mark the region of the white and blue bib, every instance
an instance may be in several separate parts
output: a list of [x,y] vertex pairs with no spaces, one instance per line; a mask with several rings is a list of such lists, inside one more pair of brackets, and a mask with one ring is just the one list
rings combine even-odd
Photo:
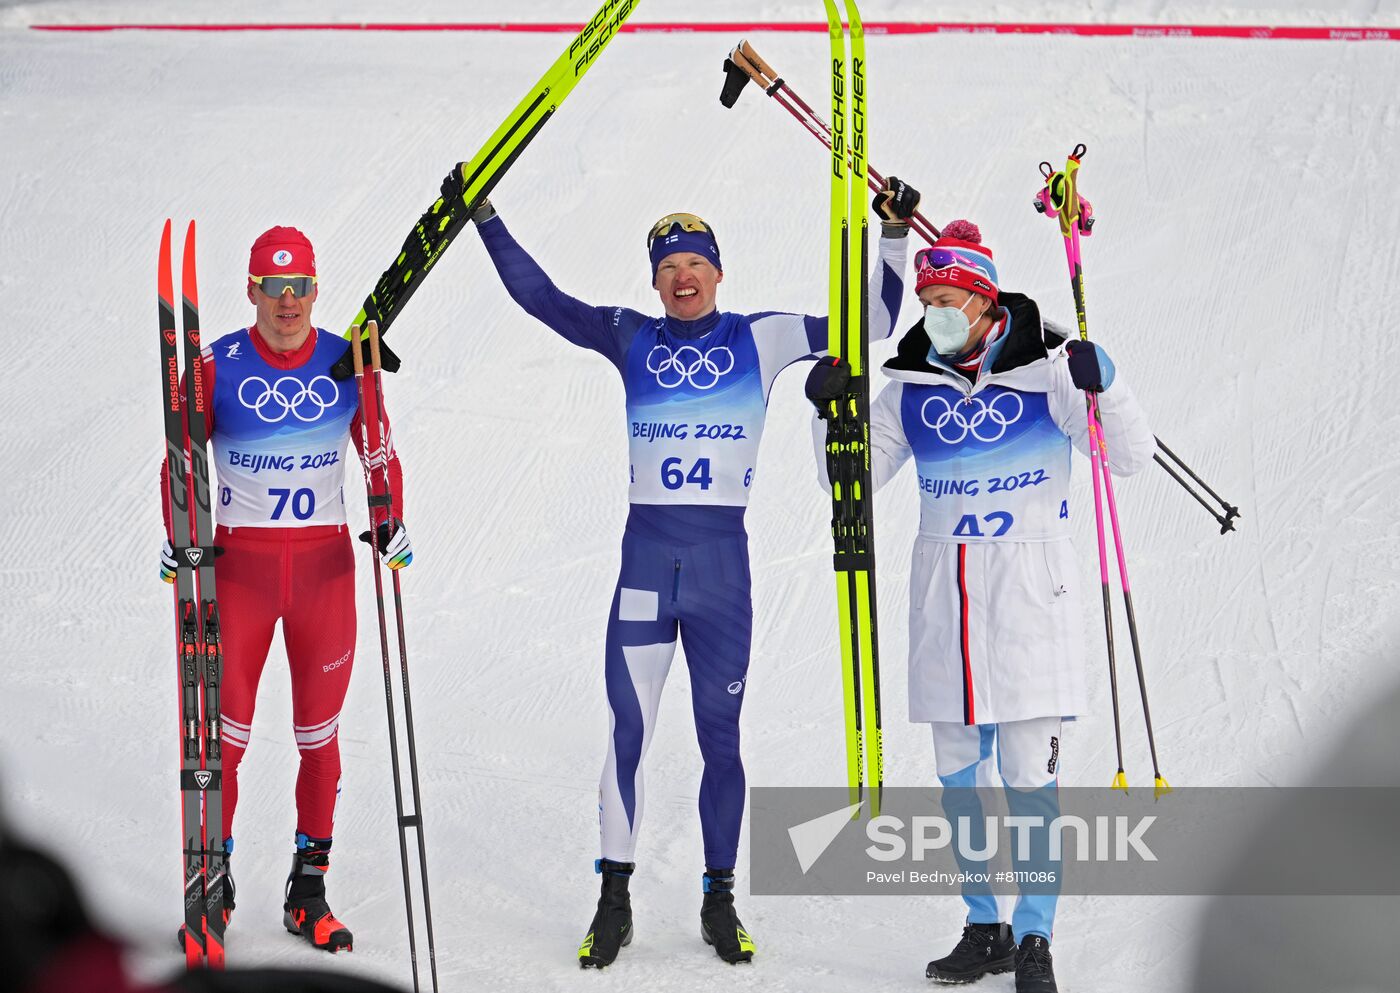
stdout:
[[745,507],[751,489],[766,413],[767,386],[749,321],[726,313],[711,332],[691,340],[668,334],[664,321],[653,321],[638,331],[627,350],[623,372],[626,393],[630,460],[630,502],[645,504],[700,504]]
[[1051,415],[1047,394],[991,385],[967,395],[953,386],[904,383],[899,417],[917,466],[921,509],[920,534],[958,542],[994,541],[1046,541],[1070,535],[1068,507],[1071,443]]
[[360,405],[353,381],[336,382],[329,371],[344,352],[344,338],[316,329],[317,343],[310,360],[296,369],[273,368],[258,353],[246,328],[219,339],[206,349],[215,364],[213,443],[218,487],[217,521],[227,527],[298,527],[346,523],[342,486],[350,426]]

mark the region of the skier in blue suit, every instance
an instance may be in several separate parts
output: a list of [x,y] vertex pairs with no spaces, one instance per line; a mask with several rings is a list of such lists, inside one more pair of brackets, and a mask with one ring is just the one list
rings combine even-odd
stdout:
[[[755,946],[734,912],[734,870],[745,797],[745,778],[739,750],[739,721],[750,657],[752,608],[745,513],[773,381],[785,367],[827,352],[827,318],[770,312],[740,314],[718,311],[715,299],[724,268],[711,227],[693,214],[669,214],[653,225],[647,240],[653,280],[665,314],[657,318],[626,308],[587,305],[558,289],[486,202],[472,217],[498,273],[515,303],[567,340],[605,356],[624,379],[629,429],[630,509],[623,538],[621,568],[606,627],[605,677],[612,724],[600,790],[602,891],[595,916],[578,954],[581,967],[606,967],[633,936],[628,886],[644,807],[642,765],[679,634],[689,669],[697,736],[704,763],[699,800],[706,870],[703,876],[702,938],[730,963],[751,960]],[[885,222],[871,281],[869,327],[877,339],[892,334],[899,306],[909,218],[917,205],[917,192],[892,177],[875,203]]]

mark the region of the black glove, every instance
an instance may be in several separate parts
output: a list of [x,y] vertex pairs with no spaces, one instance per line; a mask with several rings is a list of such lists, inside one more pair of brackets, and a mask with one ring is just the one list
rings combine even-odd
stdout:
[[886,179],[883,189],[873,198],[873,209],[882,217],[882,223],[906,225],[919,206],[921,195],[915,188],[894,176],[890,176]]
[[1080,390],[1097,393],[1101,393],[1110,387],[1115,377],[1115,367],[1105,352],[1086,340],[1071,340],[1066,347],[1071,377],[1075,387]]
[[831,401],[839,399],[846,395],[851,376],[851,367],[844,358],[833,356],[819,358],[807,378],[805,388],[806,397],[816,406],[819,415],[824,418],[829,417]]
[[359,539],[367,544],[376,544],[381,558],[385,565],[394,570],[402,569],[411,563],[413,559],[412,546],[403,522],[396,518],[379,523],[376,529],[376,543],[371,543],[371,536],[368,530],[359,534]]
[[458,163],[444,179],[440,188],[441,197],[446,201],[450,201],[461,196],[465,189],[465,184],[462,170],[465,163]]

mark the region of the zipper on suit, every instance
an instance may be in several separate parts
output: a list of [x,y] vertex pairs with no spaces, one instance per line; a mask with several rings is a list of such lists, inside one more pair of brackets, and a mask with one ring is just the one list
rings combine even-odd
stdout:
[[672,604],[676,603],[678,599],[681,568],[681,560],[677,557],[674,561],[673,579],[672,596],[671,600]]

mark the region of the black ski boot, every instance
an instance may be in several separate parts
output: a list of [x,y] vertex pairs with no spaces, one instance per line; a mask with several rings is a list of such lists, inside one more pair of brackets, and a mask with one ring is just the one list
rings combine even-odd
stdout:
[[324,877],[329,865],[330,839],[320,840],[297,835],[297,847],[285,890],[284,925],[289,932],[302,937],[315,947],[332,952],[352,950],[353,936],[349,929],[334,917],[327,903]]
[[614,962],[621,948],[629,944],[633,938],[629,885],[635,863],[621,863],[603,859],[595,860],[595,872],[602,875],[601,893],[594,918],[578,952],[580,968],[604,968]]
[[[235,907],[235,887],[229,863],[233,844],[232,839],[225,839],[225,859],[224,863],[225,873],[223,879],[223,920],[226,928]],[[182,953],[185,949],[185,926],[181,925],[177,932],[177,944]]]
[[1016,953],[1015,960],[1016,993],[1058,993],[1058,988],[1055,980],[1048,940],[1038,934],[1030,934],[1023,939]]
[[1003,923],[992,924],[968,923],[964,928],[962,937],[954,949],[945,957],[929,962],[926,969],[926,977],[938,983],[951,985],[972,983],[986,975],[1008,972],[1017,967],[1017,948],[1009,926]]
[[755,951],[755,945],[736,914],[733,895],[734,881],[733,869],[707,869],[701,880],[704,896],[701,913],[701,935],[706,944],[712,945],[717,955],[725,961],[731,964],[751,961]]

